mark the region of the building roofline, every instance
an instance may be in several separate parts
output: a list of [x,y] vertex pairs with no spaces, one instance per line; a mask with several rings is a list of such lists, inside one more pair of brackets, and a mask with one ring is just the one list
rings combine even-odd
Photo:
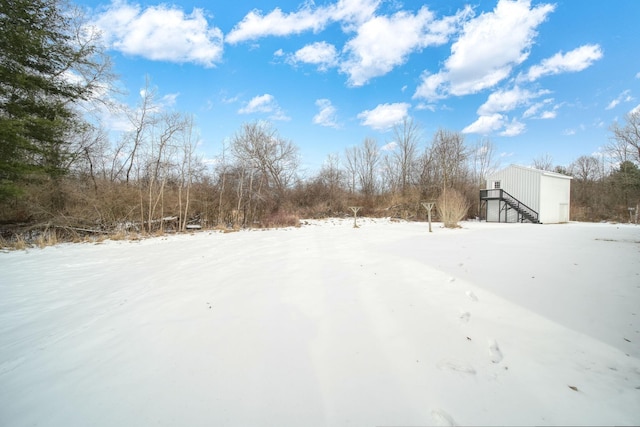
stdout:
[[527,166],[520,165],[516,164],[513,164],[501,169],[488,176],[488,179],[492,175],[496,173],[501,172],[509,168],[517,168],[537,173],[541,175],[559,178],[572,180],[573,177],[563,174],[555,172],[543,170]]

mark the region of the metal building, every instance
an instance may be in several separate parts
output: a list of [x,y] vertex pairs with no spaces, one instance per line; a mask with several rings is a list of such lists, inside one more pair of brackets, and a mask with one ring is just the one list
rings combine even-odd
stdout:
[[569,221],[570,203],[570,185],[572,177],[557,173],[516,165],[512,165],[494,173],[487,178],[486,189],[480,191],[480,202],[484,218],[489,222],[521,222],[544,223],[563,223]]

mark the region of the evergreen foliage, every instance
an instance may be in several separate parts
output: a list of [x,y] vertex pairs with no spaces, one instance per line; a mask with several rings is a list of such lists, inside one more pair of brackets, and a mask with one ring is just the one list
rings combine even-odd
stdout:
[[89,95],[92,87],[85,82],[75,70],[83,67],[96,65],[91,62],[97,48],[82,42],[82,32],[72,32],[78,29],[70,8],[60,0],[0,0],[0,201],[18,194],[19,183],[39,177],[57,178],[65,174],[70,132],[80,123],[81,119],[74,108],[75,103]]

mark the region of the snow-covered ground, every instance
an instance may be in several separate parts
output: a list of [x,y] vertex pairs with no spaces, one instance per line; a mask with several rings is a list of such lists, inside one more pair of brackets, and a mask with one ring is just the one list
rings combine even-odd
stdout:
[[350,220],[308,221],[300,228],[230,233],[206,232],[137,241],[72,244],[0,254],[0,426],[245,426],[254,425],[293,426],[552,425],[640,425],[640,226],[617,224],[582,224],[550,225],[463,223],[463,229],[449,230],[435,224],[431,234],[426,224],[360,219],[356,230]]

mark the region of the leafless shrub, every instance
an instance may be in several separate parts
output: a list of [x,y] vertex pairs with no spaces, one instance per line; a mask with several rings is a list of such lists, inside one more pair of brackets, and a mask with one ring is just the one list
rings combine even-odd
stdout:
[[454,189],[445,189],[436,202],[436,206],[442,222],[446,228],[459,228],[458,222],[465,218],[470,206],[466,197],[458,191]]
[[110,240],[119,241],[127,239],[127,234],[126,230],[121,229],[110,235],[108,237]]
[[8,239],[0,238],[0,248],[4,249],[13,250],[25,250],[29,248],[29,244],[27,242],[21,234],[13,235],[13,238]]
[[272,228],[295,227],[300,227],[300,220],[298,216],[294,214],[285,212],[279,211],[275,213],[268,216],[261,222],[261,226],[265,228]]
[[94,239],[90,240],[87,241],[89,242],[93,242],[97,244],[99,244],[103,242],[109,238],[107,235],[102,234],[97,236]]
[[55,230],[48,230],[38,235],[36,239],[36,244],[40,249],[44,248],[48,246],[53,246],[58,243],[58,239],[57,234]]

